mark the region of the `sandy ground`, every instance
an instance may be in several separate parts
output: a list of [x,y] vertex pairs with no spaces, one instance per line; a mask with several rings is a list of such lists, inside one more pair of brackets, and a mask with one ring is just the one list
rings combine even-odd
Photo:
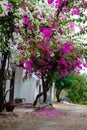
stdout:
[[39,115],[34,113],[34,109],[32,108],[25,108],[27,109],[21,108],[15,108],[15,110],[14,111],[9,113],[5,112],[1,115],[0,116],[0,130],[87,130],[87,106],[79,105],[70,104],[54,103],[53,105],[56,110],[62,114],[51,116],[53,115]]

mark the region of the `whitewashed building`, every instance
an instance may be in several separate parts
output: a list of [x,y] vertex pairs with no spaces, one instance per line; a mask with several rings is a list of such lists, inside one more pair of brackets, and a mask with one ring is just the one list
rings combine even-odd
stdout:
[[[23,76],[24,72],[22,68],[18,67],[16,69],[15,79],[14,94],[14,99],[24,98],[26,102],[33,103],[37,95],[41,90],[42,92],[42,87],[40,89],[40,86],[42,86],[41,82],[41,80],[37,77],[34,75],[33,76],[31,79],[26,79],[28,80],[23,81]],[[49,102],[53,101],[54,95],[54,86],[48,91],[47,96],[48,94],[47,98]],[[7,85],[7,91],[9,88],[10,84],[10,80],[7,80],[6,87]],[[9,99],[9,91],[6,97],[6,101],[10,100]],[[41,101],[42,101],[42,97],[38,100]]]

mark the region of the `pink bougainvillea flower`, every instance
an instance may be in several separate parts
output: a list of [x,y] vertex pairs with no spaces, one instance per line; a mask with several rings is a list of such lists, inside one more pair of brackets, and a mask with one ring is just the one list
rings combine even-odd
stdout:
[[29,2],[27,1],[29,0],[24,0],[25,3]]
[[50,57],[53,53],[53,51],[51,49],[48,49],[48,54],[50,54]]
[[69,28],[74,29],[75,27],[75,23],[73,22],[69,22],[68,24]]
[[22,50],[18,51],[21,53],[19,54],[23,54],[24,51]]
[[15,29],[19,30],[21,28],[17,25],[15,25]]
[[81,9],[77,8],[72,10],[72,15],[79,15],[81,13]]
[[7,2],[7,10],[10,11],[13,7],[11,3],[9,2]]
[[33,29],[33,26],[32,25],[28,25],[28,29]]
[[87,4],[87,0],[84,0],[84,4]]
[[87,62],[82,64],[84,65],[83,66],[87,68]]
[[80,32],[83,32],[84,34],[85,29],[84,28],[80,28]]
[[43,15],[39,13],[38,14],[38,18],[44,21],[45,21],[45,19]]
[[60,112],[54,109],[50,110],[48,108],[44,108],[41,110],[34,113],[37,115],[44,115],[42,116],[46,115],[53,116],[63,115],[67,115],[67,113]]
[[61,5],[63,1],[64,0],[56,0],[55,2],[58,9],[59,10]]
[[50,26],[52,26],[54,24],[55,20],[51,18],[50,17],[49,22]]
[[48,45],[48,44],[39,43],[39,45],[38,43],[39,47],[43,48],[41,49],[46,49]]
[[48,0],[48,4],[52,4],[54,1],[55,0]]
[[24,63],[24,68],[26,70],[30,70],[31,69],[31,65],[27,65],[26,67]]
[[39,28],[40,32],[44,32],[42,31],[46,28],[42,25],[40,25]]
[[63,0],[56,0],[55,3],[60,3],[58,4],[62,3]]
[[23,24],[28,25],[29,21],[28,15],[26,13],[23,17],[22,15]]
[[68,74],[67,69],[62,71],[61,70],[60,76],[63,77],[67,75]]
[[53,33],[52,29],[50,28],[43,28],[42,33],[45,39],[46,38],[51,38]]
[[32,70],[32,65],[33,61],[31,59],[29,60],[25,60],[23,64],[24,68],[24,69],[28,70]]
[[63,21],[67,20],[66,19],[66,17],[64,16],[59,16],[59,19]]
[[84,57],[80,54],[79,54],[76,56],[80,59],[84,59]]
[[52,66],[50,65],[47,66],[48,69],[52,69]]
[[73,44],[69,44],[65,43],[60,49],[62,50],[64,54],[66,54],[74,52],[73,48]]
[[60,57],[62,58],[59,60],[61,60],[61,64],[66,65],[66,61],[64,57]]
[[50,17],[49,22],[53,23],[55,21],[53,20],[55,19],[51,18]]

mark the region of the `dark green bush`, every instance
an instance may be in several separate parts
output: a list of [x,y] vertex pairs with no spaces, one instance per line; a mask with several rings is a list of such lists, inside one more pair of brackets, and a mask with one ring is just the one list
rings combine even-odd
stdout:
[[87,104],[87,76],[81,75],[75,74],[77,75],[73,75],[73,81],[70,87],[67,91],[67,95],[66,95],[69,100],[71,100],[72,103],[85,104]]
[[70,74],[66,76],[61,78],[55,77],[54,82],[55,83],[56,95],[57,102],[61,101],[60,100],[60,95],[62,91],[62,90],[67,89],[70,87],[73,81],[73,76],[74,75]]

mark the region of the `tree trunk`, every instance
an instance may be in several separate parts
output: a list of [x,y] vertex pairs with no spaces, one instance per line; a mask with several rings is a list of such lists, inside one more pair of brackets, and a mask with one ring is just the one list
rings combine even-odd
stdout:
[[42,92],[37,95],[35,100],[33,104],[33,106],[36,106],[38,99],[43,95],[49,90],[50,86],[47,88]]
[[12,71],[12,77],[10,83],[10,90],[9,101],[13,101],[14,99],[14,88],[15,76],[15,71]]
[[56,94],[57,102],[60,102],[60,94],[62,90],[62,88],[60,88],[56,90]]
[[[33,106],[36,106],[38,100],[42,95],[43,97],[43,102],[45,103],[47,99],[47,94],[48,90],[52,87],[52,80],[44,80],[43,76],[42,78],[42,82],[43,88],[43,92],[39,93],[36,97],[35,102],[34,100]],[[50,79],[50,78],[49,77],[49,79]]]
[[5,90],[5,86],[4,86],[6,81],[5,80],[5,69],[7,57],[7,53],[5,53],[2,58],[1,64],[0,77],[0,111],[1,113],[4,109],[4,90],[5,92],[4,88]]
[[47,99],[47,92],[45,92],[43,96],[43,102],[46,103]]
[[51,89],[52,85],[52,81],[50,80],[51,81],[48,80],[49,78],[46,80],[45,81],[44,77],[42,77],[42,81],[43,91],[45,91],[43,95],[43,102],[45,103],[47,100],[47,92],[49,89],[46,91],[44,90],[50,87],[48,86],[50,86]]
[[48,83],[47,85],[43,79],[42,80],[43,91],[45,91],[43,94],[43,102],[45,103],[47,99],[47,91],[44,90],[48,87]]

